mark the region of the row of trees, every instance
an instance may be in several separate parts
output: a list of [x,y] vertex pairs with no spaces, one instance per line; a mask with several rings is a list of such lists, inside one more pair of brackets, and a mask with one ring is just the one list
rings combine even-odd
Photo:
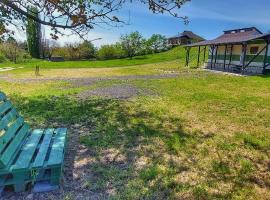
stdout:
[[123,35],[120,39],[120,41],[114,44],[101,46],[99,49],[95,48],[91,42],[84,41],[83,43],[75,43],[71,44],[71,43],[65,45],[64,47],[54,46],[54,49],[52,49],[52,56],[59,56],[63,57],[68,60],[91,59],[96,59],[105,60],[110,59],[125,58],[127,57],[131,59],[135,56],[140,55],[144,55],[148,54],[157,53],[168,50],[169,46],[168,46],[166,37],[158,34],[154,34],[148,39],[143,38],[139,32],[133,32],[130,34]]
[[152,35],[149,39],[145,39],[139,32],[133,32],[129,34],[123,35],[117,43],[108,45],[104,45],[97,49],[90,41],[84,41],[80,43],[67,43],[63,46],[61,46],[54,40],[46,40],[42,41],[38,38],[39,33],[37,25],[33,22],[30,22],[27,31],[27,42],[18,42],[13,38],[11,37],[1,43],[0,44],[0,62],[8,60],[14,62],[21,62],[26,59],[32,58],[45,58],[49,59],[52,57],[62,57],[66,60],[82,60],[97,59],[102,60],[123,58],[127,58],[127,57],[131,59],[135,56],[156,53],[168,50],[167,40],[164,36],[157,34]]
[[168,50],[169,48],[166,37],[161,35],[157,34],[152,35],[149,39],[144,39],[140,33],[138,32],[134,32],[130,34],[124,35],[120,38],[120,42],[115,43],[117,44],[107,45],[103,45],[97,52],[97,58],[102,59],[110,59],[123,58],[128,57],[132,59],[135,56],[140,55],[144,55],[148,54],[157,53]]
[[157,53],[168,50],[169,46],[168,46],[166,37],[159,34],[155,34],[153,35],[148,39],[143,38],[141,34],[137,31],[130,34],[123,35],[120,39],[121,46],[124,52],[125,52],[125,56],[131,58],[137,55],[142,55],[154,53]]

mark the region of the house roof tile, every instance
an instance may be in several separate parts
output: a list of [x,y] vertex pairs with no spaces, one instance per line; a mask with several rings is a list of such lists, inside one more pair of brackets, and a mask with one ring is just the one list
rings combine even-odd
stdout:
[[187,37],[190,39],[202,40],[206,40],[200,36],[196,34],[191,31],[184,31],[184,32],[169,38],[170,39],[176,38]]
[[224,31],[224,34],[215,39],[211,40],[202,41],[202,42],[192,44],[186,46],[202,46],[211,45],[230,44],[244,43],[246,42],[259,39],[262,39],[266,37],[270,36],[270,34],[263,34],[257,29],[253,27],[252,28],[238,29],[226,31]]

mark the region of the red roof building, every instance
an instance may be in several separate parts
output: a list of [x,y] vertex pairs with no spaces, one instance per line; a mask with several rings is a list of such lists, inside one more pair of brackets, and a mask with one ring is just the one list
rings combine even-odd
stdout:
[[168,38],[168,44],[172,46],[174,46],[185,45],[194,43],[204,41],[205,39],[198,35],[197,35],[191,31],[184,31],[184,32],[172,37]]

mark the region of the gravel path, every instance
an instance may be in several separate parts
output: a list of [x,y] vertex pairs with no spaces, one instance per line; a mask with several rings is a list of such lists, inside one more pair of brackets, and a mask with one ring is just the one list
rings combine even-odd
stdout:
[[14,83],[28,83],[35,82],[54,81],[67,81],[72,83],[76,86],[85,86],[90,85],[94,83],[99,81],[114,80],[142,80],[147,79],[145,80],[152,79],[156,79],[171,78],[175,78],[179,76],[179,74],[177,73],[171,73],[173,74],[169,74],[149,75],[138,75],[122,76],[102,77],[97,77],[77,78],[12,78],[4,76],[2,78],[0,75],[0,80],[1,80]]

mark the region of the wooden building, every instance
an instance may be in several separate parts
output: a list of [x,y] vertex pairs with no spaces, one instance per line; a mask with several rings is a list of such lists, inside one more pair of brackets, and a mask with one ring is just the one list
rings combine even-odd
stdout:
[[[189,66],[190,52],[191,47],[198,47],[197,65],[199,66],[201,53],[203,52],[204,56],[204,63],[206,68],[225,71],[246,74],[259,74],[268,72],[270,68],[270,49],[269,45],[270,41],[270,33],[264,35],[261,31],[254,27],[246,28],[231,30],[224,31],[224,34],[214,40],[210,40],[192,44],[186,46],[187,53],[186,60],[186,65]],[[209,54],[207,62],[205,61],[207,48],[209,50]]]
[[172,46],[186,45],[189,44],[200,42],[205,40],[205,39],[197,35],[190,31],[184,31],[184,32],[172,37],[168,38],[168,44]]

